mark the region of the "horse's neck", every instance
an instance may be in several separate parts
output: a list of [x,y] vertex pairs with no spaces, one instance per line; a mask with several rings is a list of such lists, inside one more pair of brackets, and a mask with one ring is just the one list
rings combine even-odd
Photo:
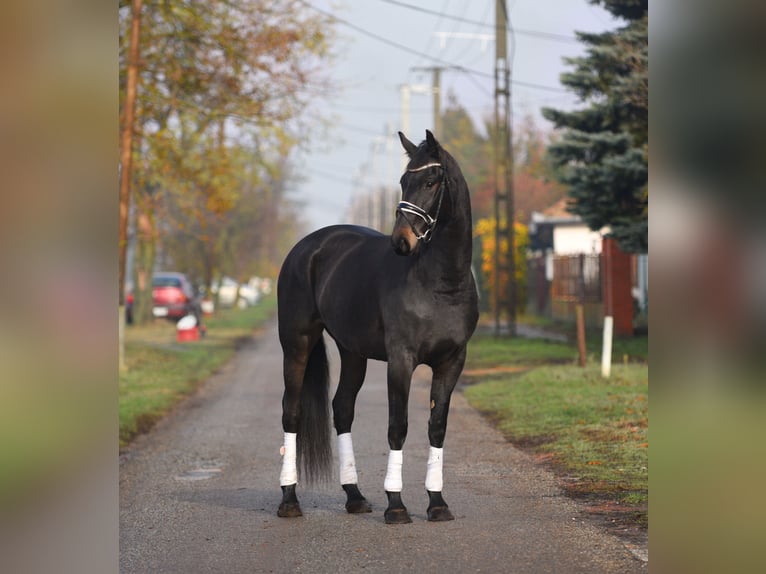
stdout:
[[464,208],[451,215],[450,219],[438,233],[434,235],[432,242],[428,245],[429,249],[424,253],[422,271],[431,278],[447,284],[451,287],[458,287],[467,283],[471,272],[472,244],[472,232],[470,210]]

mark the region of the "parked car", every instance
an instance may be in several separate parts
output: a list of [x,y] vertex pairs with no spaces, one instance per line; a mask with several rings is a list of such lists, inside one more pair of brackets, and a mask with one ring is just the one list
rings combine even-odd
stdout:
[[201,312],[200,303],[195,290],[185,274],[176,272],[159,272],[153,274],[152,284],[153,290],[153,316],[176,320],[190,314],[196,316],[198,323],[201,322]]
[[243,308],[247,306],[254,306],[260,301],[259,282],[256,278],[251,278],[247,283],[240,285],[239,289],[240,305]]
[[237,282],[229,277],[224,276],[219,285],[217,282],[213,284],[212,291],[217,297],[217,303],[222,308],[232,307],[236,303],[238,295],[238,286]]

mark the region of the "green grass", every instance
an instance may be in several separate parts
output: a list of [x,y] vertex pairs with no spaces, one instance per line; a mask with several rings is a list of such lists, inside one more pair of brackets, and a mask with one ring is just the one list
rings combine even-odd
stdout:
[[[648,335],[637,335],[632,337],[619,337],[613,339],[612,350],[612,363],[629,362],[648,362],[649,355],[648,346]],[[602,350],[603,341],[602,332],[586,334],[586,347],[588,351],[596,355],[600,361]]]
[[204,322],[207,328],[207,335],[198,341],[177,343],[174,323],[162,321],[126,329],[125,357],[127,369],[119,378],[119,428],[120,446],[124,447],[137,435],[147,431],[178,402],[193,391],[231,358],[242,340],[252,335],[253,331],[272,316],[276,307],[276,297],[272,295],[262,300],[259,305],[242,310],[228,309],[217,311],[215,315]]
[[564,343],[553,342],[540,339],[512,338],[499,338],[489,335],[476,335],[469,341],[466,369],[482,369],[496,367],[501,365],[506,366],[515,365],[526,366],[539,365],[554,362],[572,362],[577,360],[577,348]]
[[465,388],[465,395],[472,405],[490,416],[509,440],[550,460],[560,472],[577,480],[569,480],[567,489],[573,494],[605,495],[617,498],[627,504],[643,504],[647,501],[648,483],[648,366],[639,364],[615,365],[608,380],[602,379],[599,365],[589,364],[585,369],[571,365],[540,366],[521,375],[498,377]]
[[[474,361],[472,368],[483,368],[492,366],[493,361],[500,361],[506,364],[519,364],[536,365],[548,362],[564,362],[570,359],[576,362],[578,355],[577,349],[576,326],[572,323],[567,323],[533,315],[521,315],[516,323],[531,326],[567,338],[567,343],[559,343],[540,339],[510,338],[497,337],[487,334],[475,334],[469,345],[468,362]],[[648,363],[648,335],[644,334],[630,337],[614,337],[612,345],[612,364],[631,362]],[[586,334],[586,350],[589,360],[600,362],[603,345],[603,332],[599,329],[587,329]],[[484,326],[492,323],[488,317],[483,317]]]

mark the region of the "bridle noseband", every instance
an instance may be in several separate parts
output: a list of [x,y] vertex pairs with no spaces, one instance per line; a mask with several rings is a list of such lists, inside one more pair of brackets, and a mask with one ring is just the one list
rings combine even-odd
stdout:
[[[401,213],[411,228],[417,240],[422,240],[426,243],[430,242],[432,236],[432,232],[436,224],[440,210],[443,197],[447,182],[446,170],[442,164],[438,163],[430,163],[414,169],[408,169],[407,172],[411,173],[421,171],[431,167],[440,167],[443,171],[442,181],[440,183],[439,195],[436,212],[433,217],[425,210],[419,206],[403,200],[397,204],[397,213]],[[418,233],[415,227],[407,216],[407,214],[415,215],[424,221],[426,228],[422,235]]]

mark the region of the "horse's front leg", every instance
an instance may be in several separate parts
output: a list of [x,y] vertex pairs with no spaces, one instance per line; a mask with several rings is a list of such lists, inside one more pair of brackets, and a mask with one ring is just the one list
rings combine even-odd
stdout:
[[447,420],[451,396],[464,365],[467,350],[463,347],[446,361],[433,369],[430,406],[431,410],[428,427],[428,431],[430,446],[425,485],[429,498],[429,504],[427,514],[429,521],[447,521],[455,519],[442,495],[443,483],[443,446],[446,433]]
[[388,507],[384,513],[385,523],[390,524],[402,524],[412,522],[408,512],[401,499],[402,481],[403,447],[407,435],[408,419],[408,414],[407,410],[411,379],[415,364],[413,357],[400,357],[389,359],[387,380],[388,386],[389,418],[388,432],[389,454],[387,469],[384,486],[388,501]]
[[371,507],[369,503],[359,490],[355,459],[351,434],[356,398],[365,378],[367,363],[365,358],[353,354],[339,346],[341,361],[341,368],[339,384],[332,403],[334,415],[334,424],[337,434],[340,484],[347,496],[346,509],[348,513],[360,513],[371,512]]

